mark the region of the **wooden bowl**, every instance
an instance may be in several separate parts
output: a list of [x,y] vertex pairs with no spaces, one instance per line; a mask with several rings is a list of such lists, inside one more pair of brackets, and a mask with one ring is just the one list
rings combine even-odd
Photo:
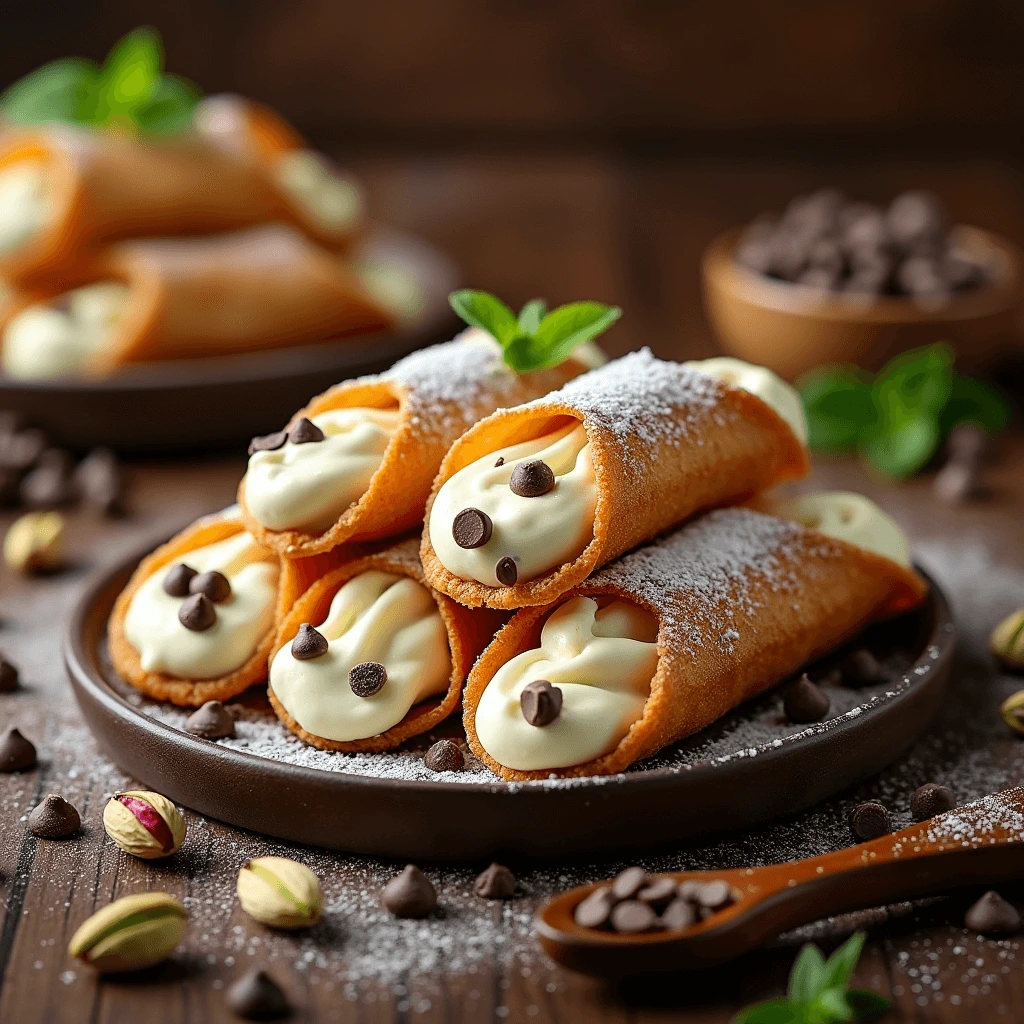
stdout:
[[956,227],[957,242],[990,267],[992,283],[976,290],[959,293],[938,305],[906,297],[873,298],[839,294],[768,278],[740,265],[734,257],[742,229],[733,229],[716,238],[702,258],[702,282],[706,312],[721,346],[731,355],[767,367],[790,380],[816,366],[829,363],[850,363],[875,371],[891,357],[910,348],[944,340],[954,347],[960,368],[973,369],[990,362],[997,354],[1019,343],[1021,335],[1022,261],[1020,250],[1004,239],[976,227]]

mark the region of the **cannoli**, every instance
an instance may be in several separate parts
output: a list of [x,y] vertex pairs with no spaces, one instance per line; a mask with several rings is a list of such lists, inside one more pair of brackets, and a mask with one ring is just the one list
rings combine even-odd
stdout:
[[194,137],[167,141],[143,140],[125,133],[92,131],[64,126],[48,126],[34,130],[6,133],[0,143],[0,273],[19,285],[49,279],[61,288],[72,282],[99,245],[130,237],[231,231],[269,222],[287,222],[306,229],[306,219],[261,168]]
[[780,481],[807,473],[806,429],[799,397],[770,371],[726,359],[690,366],[659,360],[644,349],[614,361],[523,407],[500,410],[472,428],[454,444],[442,463],[429,500],[421,555],[429,585],[467,605],[509,609],[550,603],[606,562],[701,510],[741,502]]
[[273,707],[286,726],[303,740],[324,750],[377,751],[392,748],[407,738],[430,729],[456,709],[470,665],[493,636],[500,621],[493,612],[466,609],[425,586],[418,556],[418,537],[372,554],[346,562],[317,579],[284,616],[271,660],[268,692]]
[[394,321],[391,313],[370,296],[357,277],[339,260],[287,225],[270,225],[217,236],[130,240],[107,248],[82,287],[26,303],[2,329],[2,366],[9,375],[24,378],[44,378],[69,374],[104,374],[124,364],[223,355],[300,344],[388,328]]
[[[719,509],[612,563],[550,605],[519,611],[480,657],[470,676],[464,698],[464,727],[472,750],[500,775],[509,780],[611,774],[708,725],[735,706],[793,674],[804,664],[847,640],[872,621],[913,608],[923,600],[928,585],[906,561],[907,543],[892,522],[863,498],[852,509],[847,495],[818,495],[793,511],[818,522],[820,530],[745,508]],[[842,522],[848,515],[859,522],[853,534]],[[836,537],[822,532],[838,526]]]
[[127,681],[148,696],[186,706],[198,706],[211,699],[225,700],[264,680],[281,605],[291,605],[309,580],[297,573],[285,580],[277,554],[259,545],[245,529],[235,506],[223,512],[202,518],[142,561],[114,605],[108,628],[109,649],[115,670]]
[[528,401],[558,387],[586,369],[575,357],[550,370],[518,375],[503,363],[499,345],[483,331],[469,328],[453,341],[422,350],[397,362],[388,373],[343,383],[325,392],[297,413],[285,430],[253,441],[248,469],[239,489],[239,500],[248,529],[264,544],[291,558],[326,552],[344,542],[373,540],[402,534],[420,523],[431,484],[447,449],[469,426],[498,408]]
[[203,99],[194,116],[195,127],[204,138],[239,158],[252,161],[263,168],[280,192],[287,197],[306,230],[333,249],[346,247],[359,229],[364,203],[356,181],[343,174],[323,155],[311,149],[299,133],[273,110],[246,98],[232,94],[220,94]]

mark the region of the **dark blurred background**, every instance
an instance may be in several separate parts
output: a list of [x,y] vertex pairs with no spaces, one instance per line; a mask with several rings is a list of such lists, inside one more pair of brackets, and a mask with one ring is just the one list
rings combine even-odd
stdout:
[[1024,243],[1021,130],[1024,125],[1024,7],[1009,0],[890,0],[884,3],[818,0],[783,4],[665,0],[432,0],[426,3],[251,0],[147,4],[67,0],[7,0],[0,36],[0,72],[4,86],[54,56],[83,55],[100,59],[122,34],[140,24],[153,24],[164,34],[168,69],[191,78],[206,92],[239,91],[275,106],[319,146],[364,176],[375,215],[436,241],[457,258],[467,283],[496,291],[515,304],[540,294],[555,302],[587,297],[623,304],[627,314],[607,339],[613,353],[647,343],[663,354],[700,354],[714,349],[699,306],[699,254],[715,234],[816,185],[837,184],[856,197],[884,201],[907,186],[937,190],[956,219],[993,229]]

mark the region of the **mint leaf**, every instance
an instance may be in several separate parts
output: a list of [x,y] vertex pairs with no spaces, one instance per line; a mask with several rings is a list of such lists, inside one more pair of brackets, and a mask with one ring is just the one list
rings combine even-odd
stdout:
[[825,961],[818,947],[812,944],[806,944],[801,950],[794,964],[789,977],[788,997],[791,1002],[806,1003],[815,999],[822,990],[825,982]]
[[854,1020],[874,1020],[888,1009],[890,1005],[888,1000],[868,990],[856,989],[847,991],[846,998],[854,1012]]
[[561,306],[546,315],[534,333],[539,352],[546,349],[546,357],[543,366],[555,366],[567,359],[575,348],[599,335],[621,317],[622,309],[596,302],[584,301]]
[[99,124],[128,122],[135,123],[135,113],[148,102],[157,88],[163,67],[163,52],[159,36],[153,29],[139,28],[127,34],[112,48],[101,70],[94,120]]
[[464,289],[450,294],[449,301],[456,314],[468,324],[488,332],[505,348],[520,332],[519,324],[511,309],[495,296],[483,291]]
[[23,125],[54,122],[77,122],[93,107],[98,79],[97,67],[90,61],[70,58],[55,61],[43,66],[11,85],[0,98],[0,108],[6,120]]
[[846,1022],[854,1019],[854,1012],[847,1002],[843,988],[828,988],[821,992],[804,1013],[809,1024],[834,1024],[834,1022]]
[[172,134],[185,131],[191,126],[195,111],[202,94],[194,84],[183,78],[173,75],[163,75],[149,100],[135,111],[135,121],[144,130],[157,134]]
[[939,442],[939,432],[937,419],[930,412],[908,419],[896,426],[878,432],[865,444],[862,450],[872,465],[885,475],[895,478],[909,477],[925,466],[933,454]]
[[801,1009],[784,999],[762,1002],[746,1008],[733,1017],[731,1024],[806,1024],[806,1019]]
[[997,433],[1005,427],[1009,418],[1009,410],[1007,404],[998,391],[977,379],[955,373],[952,380],[950,397],[940,417],[940,428],[944,436],[960,423],[974,423],[990,433]]
[[840,988],[845,987],[861,955],[866,937],[865,932],[856,932],[828,958],[825,964],[824,977],[824,985],[826,989]]
[[876,379],[873,390],[877,405],[889,411],[896,403],[909,412],[931,412],[937,414],[949,400],[952,383],[953,351],[946,343],[939,343],[906,352],[887,363]]
[[518,320],[519,326],[524,333],[532,335],[536,332],[547,311],[546,303],[542,300],[537,299],[526,303],[520,312]]
[[870,386],[856,370],[840,366],[822,368],[804,376],[797,385],[803,401],[808,425],[809,443],[812,448],[820,450],[841,451],[855,447],[867,431],[874,426],[877,416]]
[[541,368],[545,365],[546,350],[539,347],[534,337],[520,333],[513,337],[504,350],[504,362],[519,374],[531,372]]

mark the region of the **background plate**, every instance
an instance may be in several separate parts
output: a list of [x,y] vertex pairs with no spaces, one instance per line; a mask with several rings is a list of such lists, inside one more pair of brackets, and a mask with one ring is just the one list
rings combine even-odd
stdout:
[[76,450],[106,444],[124,452],[152,452],[186,448],[206,448],[246,442],[253,436],[279,429],[313,396],[343,379],[387,369],[396,359],[421,346],[453,336],[457,327],[446,298],[458,282],[455,267],[441,252],[413,237],[391,231],[379,231],[362,244],[360,255],[375,262],[390,264],[414,278],[426,300],[417,317],[399,330],[270,351],[132,366],[101,380],[20,381],[0,375],[0,408],[18,411],[33,425],[45,429],[56,443]]
[[[933,582],[929,599],[919,611],[867,630],[856,642],[873,650],[888,668],[889,680],[866,692],[829,687],[836,716],[808,728],[783,723],[778,693],[770,693],[739,708],[707,730],[615,777],[516,784],[374,777],[375,765],[419,763],[416,753],[365,755],[339,764],[356,766],[362,774],[282,761],[191,736],[167,723],[185,715],[142,700],[114,675],[106,661],[105,634],[110,608],[138,561],[137,557],[97,576],[82,596],[65,630],[64,657],[73,688],[89,726],[119,766],[137,779],[190,808],[228,823],[279,838],[365,854],[421,860],[472,860],[501,855],[544,858],[629,849],[647,849],[711,830],[739,827],[802,809],[875,772],[900,755],[924,729],[939,704],[950,667],[956,634],[946,599]],[[247,710],[242,727],[266,733],[277,728],[276,720],[259,723],[260,710]],[[296,751],[317,754],[319,766],[337,758],[295,743]],[[818,676],[843,655],[841,651],[812,668]],[[450,735],[458,728],[457,719],[446,727]]]

